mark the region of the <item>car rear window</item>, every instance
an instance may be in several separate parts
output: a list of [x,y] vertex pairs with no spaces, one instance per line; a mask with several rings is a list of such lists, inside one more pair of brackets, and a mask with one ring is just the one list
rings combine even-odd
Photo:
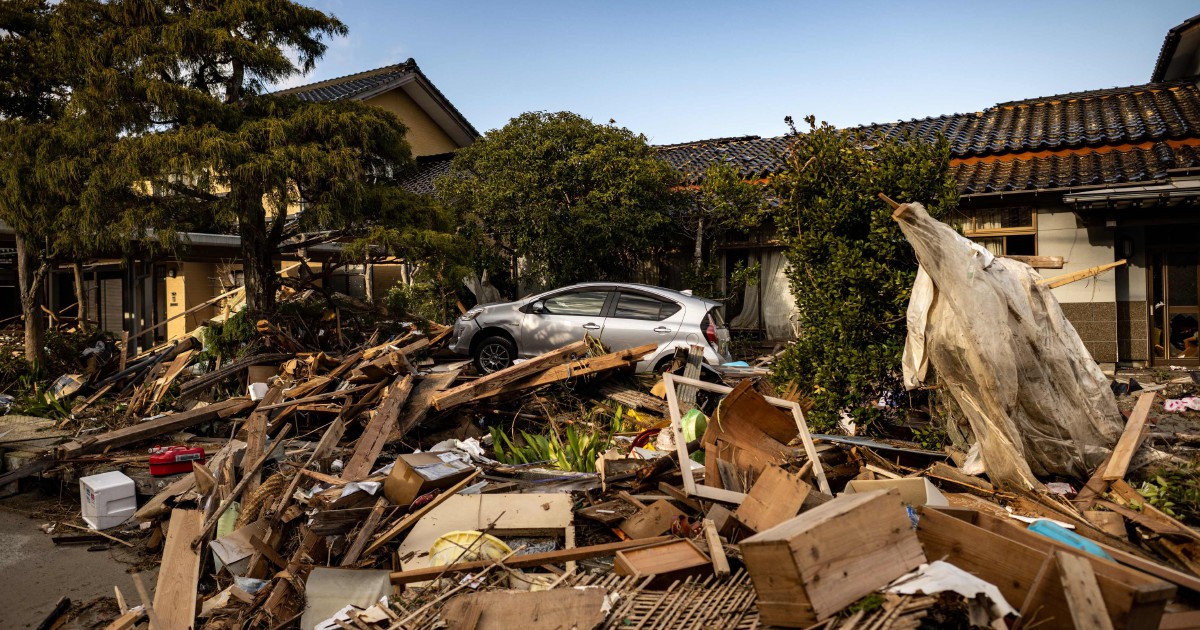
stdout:
[[722,316],[718,308],[713,308],[707,314],[717,328],[721,328],[726,326]]
[[602,291],[590,291],[588,292],[575,292],[556,295],[543,301],[544,313],[562,315],[597,316],[601,314],[608,292]]
[[682,308],[677,303],[666,301],[639,294],[622,292],[620,295],[614,317],[629,319],[656,321],[660,321],[673,315]]

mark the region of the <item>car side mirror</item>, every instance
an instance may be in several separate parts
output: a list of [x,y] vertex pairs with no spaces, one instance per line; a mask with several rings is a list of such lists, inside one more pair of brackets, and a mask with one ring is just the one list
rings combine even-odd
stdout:
[[540,314],[544,312],[544,301],[539,300],[532,303],[530,311],[535,314]]

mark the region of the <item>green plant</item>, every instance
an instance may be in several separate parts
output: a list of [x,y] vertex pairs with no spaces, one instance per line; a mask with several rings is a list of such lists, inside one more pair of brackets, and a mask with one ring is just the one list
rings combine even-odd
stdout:
[[[904,138],[863,137],[808,118],[810,129],[796,138],[785,158],[785,169],[771,179],[770,187],[780,203],[773,216],[788,243],[789,275],[803,333],[774,364],[773,380],[780,385],[796,380],[802,393],[814,400],[809,422],[821,430],[836,427],[841,412],[849,413],[855,424],[870,434],[873,425],[899,416],[905,407],[900,360],[906,334],[905,314],[917,266],[915,255],[891,216],[891,209],[876,196],[883,191],[900,201],[922,201],[934,218],[944,217],[957,202],[957,187],[949,171],[949,146],[944,137],[933,143]],[[881,408],[874,403],[886,394],[898,405]]]
[[211,323],[203,329],[201,334],[204,348],[200,358],[216,358],[233,359],[239,356],[246,346],[258,336],[256,324],[245,309],[232,315],[223,323]]
[[932,423],[926,427],[913,428],[913,441],[920,445],[924,449],[932,451],[942,451],[948,442],[948,436],[946,430],[940,424]]
[[31,392],[32,398],[27,404],[17,406],[19,413],[32,416],[55,419],[68,418],[71,414],[70,405],[64,400],[56,399],[47,392]]
[[1161,469],[1142,483],[1138,490],[1150,505],[1191,525],[1200,523],[1200,465],[1192,463],[1182,466],[1172,466]]
[[493,446],[497,460],[507,464],[529,464],[547,462],[560,470],[580,472],[595,472],[595,461],[611,444],[609,436],[595,433],[586,434],[570,426],[565,429],[566,442],[562,441],[555,432],[548,436],[534,435],[522,430],[521,437],[524,444],[515,443],[497,427],[492,427]]

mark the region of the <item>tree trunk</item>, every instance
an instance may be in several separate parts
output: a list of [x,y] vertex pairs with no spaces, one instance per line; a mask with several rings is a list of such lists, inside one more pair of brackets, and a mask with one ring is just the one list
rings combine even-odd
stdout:
[[[273,262],[273,249],[267,234],[265,214],[261,208],[261,201],[257,201],[260,205],[259,209],[250,208],[242,212],[239,223],[244,281],[246,296],[247,310],[254,315],[269,315],[274,312],[277,281],[277,274]],[[256,203],[251,200],[242,203]]]
[[90,328],[88,318],[89,309],[88,298],[88,291],[85,285],[83,270],[81,262],[73,261],[72,266],[77,304],[77,322],[81,330],[87,331]]
[[44,274],[40,271],[37,256],[30,251],[26,240],[19,232],[16,236],[16,250],[18,278],[18,289],[24,321],[24,335],[25,357],[28,362],[40,364],[44,361],[45,325],[41,310],[42,304],[41,279]]
[[704,224],[705,223],[703,214],[699,215],[697,222],[693,259],[694,270],[699,273],[703,266],[703,246]]

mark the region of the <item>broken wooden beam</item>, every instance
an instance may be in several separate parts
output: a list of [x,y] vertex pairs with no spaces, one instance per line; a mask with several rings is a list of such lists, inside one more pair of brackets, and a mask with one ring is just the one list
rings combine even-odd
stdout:
[[[515,556],[499,564],[509,568],[528,568],[613,555],[617,552],[677,540],[671,536],[663,536],[654,538],[625,541]],[[430,580],[443,575],[474,571],[488,567],[497,562],[493,560],[483,560],[434,566],[406,571],[392,572],[390,576],[392,584],[405,584]]]
[[1110,482],[1124,478],[1128,471],[1128,467],[1141,441],[1142,431],[1155,398],[1155,394],[1151,392],[1141,394],[1109,459],[1104,472],[1103,479]]
[[490,394],[509,384],[538,373],[568,360],[571,355],[585,353],[589,346],[589,341],[585,339],[559,348],[542,355],[497,371],[455,388],[434,395],[432,399],[434,408],[440,411],[460,405]]

